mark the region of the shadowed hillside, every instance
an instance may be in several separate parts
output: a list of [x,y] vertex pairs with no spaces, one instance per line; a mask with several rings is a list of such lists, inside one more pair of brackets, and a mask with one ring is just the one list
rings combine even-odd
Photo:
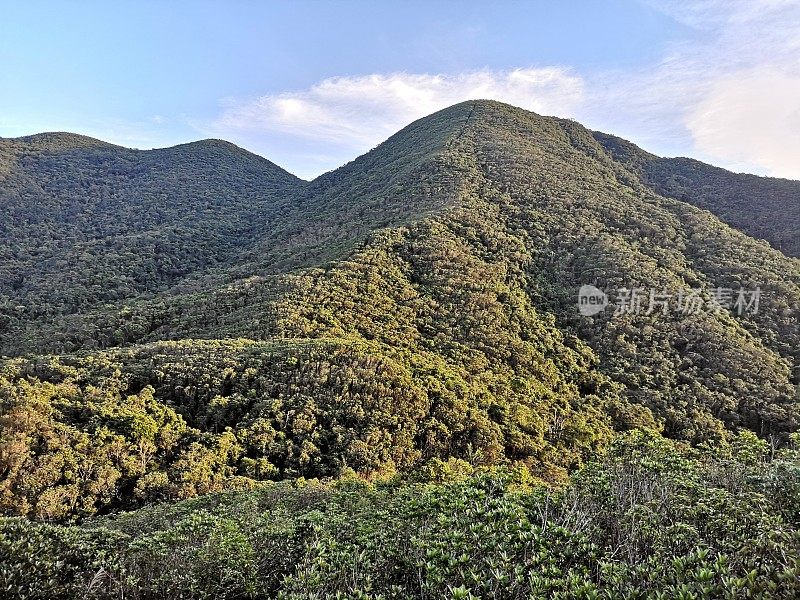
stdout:
[[77,312],[98,305],[165,290],[182,279],[220,265],[230,264],[280,215],[288,199],[305,184],[268,161],[221,140],[208,140],[165,149],[145,151],[130,150],[81,136],[53,133],[14,139],[0,139],[0,237],[3,256],[0,271],[0,301],[3,325],[16,318],[29,321]]
[[774,247],[789,256],[800,257],[800,182],[791,180],[735,173],[688,158],[661,158],[644,151],[631,143],[611,135],[594,132],[595,137],[615,159],[626,165],[640,177],[643,183],[662,195],[675,198],[711,212],[730,225],[753,237],[766,240]]

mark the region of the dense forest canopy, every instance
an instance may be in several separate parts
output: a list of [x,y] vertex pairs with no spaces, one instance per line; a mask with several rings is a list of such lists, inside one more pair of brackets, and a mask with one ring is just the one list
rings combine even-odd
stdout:
[[[9,560],[20,544],[43,544],[43,553],[74,552],[70,587],[34,587],[29,597],[68,597],[102,570],[92,594],[128,594],[121,573],[158,562],[158,552],[202,553],[188,541],[209,526],[231,558],[243,551],[241,565],[212,564],[231,576],[231,597],[375,597],[549,597],[594,597],[603,589],[632,594],[635,586],[712,597],[747,589],[764,597],[794,597],[785,582],[797,577],[797,433],[800,416],[800,183],[737,175],[684,159],[660,159],[614,137],[592,132],[572,121],[541,116],[496,102],[471,100],[417,121],[355,161],[308,183],[227,142],[211,140],[159,150],[130,150],[69,133],[0,140],[0,512],[0,557]],[[402,553],[440,535],[424,516],[476,503],[506,524],[517,541],[477,555],[480,583],[468,582],[457,557],[428,555],[431,572],[410,587],[413,569]],[[631,288],[674,298],[695,292],[698,310],[603,311],[588,317],[577,312],[577,290],[589,283],[614,299]],[[153,586],[143,597],[216,597],[222,584],[197,570],[183,583],[167,572],[136,572]],[[769,514],[755,523],[765,561],[750,563],[740,546],[753,540],[722,517],[735,511]],[[359,562],[364,581],[318,584],[329,575],[317,550]],[[626,548],[613,521],[614,510],[632,520],[649,511],[650,537]],[[757,310],[738,311],[715,304],[714,289],[760,293]],[[565,555],[539,557],[554,570],[535,582],[527,578],[542,565],[514,554],[563,542]],[[24,553],[0,582],[23,586],[15,568],[36,582],[50,567],[27,564]],[[291,565],[256,565],[261,543],[288,547]],[[614,482],[627,455],[644,461],[618,485],[650,490],[628,502]],[[515,582],[491,593],[501,551],[526,565],[505,575]],[[658,564],[667,556],[686,562],[657,581],[635,566],[639,560]],[[363,548],[375,530],[374,511],[388,516],[394,541]],[[462,540],[469,523],[439,521],[443,532]],[[252,526],[249,510],[278,516],[279,525]],[[704,530],[696,511],[710,503],[715,521]],[[320,515],[350,523],[341,538]],[[673,519],[686,523],[686,538],[670,538]],[[559,517],[536,521],[547,501]],[[121,562],[105,564],[101,555],[113,546]],[[659,463],[675,465],[685,480],[663,471]],[[607,519],[592,529],[583,521],[600,515]],[[269,568],[287,578],[261,581]],[[710,546],[715,534],[729,546]],[[765,580],[787,592],[776,596]]]
[[661,195],[675,198],[709,211],[727,223],[752,237],[763,239],[788,256],[800,257],[800,181],[766,177],[732,172],[688,158],[664,158],[653,155],[620,138],[595,131],[595,137],[611,155],[636,173],[643,183]]

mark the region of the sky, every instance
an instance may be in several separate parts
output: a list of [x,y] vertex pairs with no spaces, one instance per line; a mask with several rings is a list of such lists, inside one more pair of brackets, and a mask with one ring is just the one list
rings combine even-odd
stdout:
[[309,179],[363,154],[411,121],[465,99],[494,98],[543,114],[574,118],[590,128],[617,134],[661,156],[689,156],[737,171],[800,179],[800,0],[727,0],[445,1],[187,1],[119,0],[57,2],[0,0],[0,137],[14,137],[46,131],[72,131],[135,148],[163,147],[210,137],[229,140]]

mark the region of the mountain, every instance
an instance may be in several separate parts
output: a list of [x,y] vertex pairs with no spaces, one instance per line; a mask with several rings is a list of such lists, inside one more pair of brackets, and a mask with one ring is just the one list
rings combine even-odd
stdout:
[[661,195],[678,199],[709,211],[730,225],[753,237],[766,240],[775,248],[789,256],[800,257],[800,181],[734,173],[688,158],[661,158],[642,150],[630,142],[604,133],[594,132],[594,136],[613,158],[633,170],[643,183]]
[[[3,233],[2,334],[2,424],[0,506],[6,512],[60,520],[270,480],[336,476],[353,471],[372,478],[454,458],[481,465],[515,464],[539,480],[558,483],[609,445],[616,431],[645,428],[691,444],[722,443],[741,430],[751,430],[780,447],[800,425],[800,261],[744,234],[697,206],[712,196],[704,190],[690,203],[659,193],[637,162],[622,156],[609,139],[569,120],[544,117],[489,100],[462,103],[415,122],[357,160],[307,183],[267,161],[222,141],[205,141],[162,150],[134,151],[63,133],[1,141]],[[589,284],[606,291],[618,306],[626,288],[672,300],[695,291],[702,305],[688,315],[671,308],[582,316],[577,309],[578,288]],[[714,304],[716,290],[750,293],[760,289],[759,309],[740,312]]]
[[797,598],[800,579],[800,270],[795,182],[735,175],[698,162],[657,158],[620,139],[496,102],[470,100],[412,123],[365,155],[308,183],[227,142],[209,140],[159,150],[137,151],[62,132],[0,141],[0,596],[12,598],[634,598]]
[[237,256],[282,210],[278,200],[304,183],[266,160],[227,143],[213,139],[160,150],[142,151],[130,150],[73,134],[51,133],[15,139],[0,139],[0,208],[3,266],[0,272],[0,295],[5,321],[18,310],[20,319],[28,321],[77,312],[96,305],[165,290],[185,278],[218,265],[232,264]]
[[427,190],[425,180],[416,178],[420,163],[441,142],[431,121],[424,137],[410,132],[403,139],[404,146],[388,144],[375,153],[307,184],[266,160],[220,140],[207,140],[160,150],[130,150],[81,136],[57,133],[0,140],[0,169],[3,267],[0,273],[0,326],[13,322],[29,323],[80,312],[107,303],[160,292],[225,270],[220,276],[224,282],[251,273],[284,272],[300,266],[313,266],[340,255],[358,239],[377,228],[397,224],[439,206],[438,190]]

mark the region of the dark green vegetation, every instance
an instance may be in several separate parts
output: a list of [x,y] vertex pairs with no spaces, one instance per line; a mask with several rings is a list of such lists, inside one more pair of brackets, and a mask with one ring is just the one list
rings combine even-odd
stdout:
[[[9,516],[77,523],[68,528],[8,519],[0,536],[0,552],[17,552],[27,544],[75,556],[73,588],[134,597],[216,597],[224,586],[231,596],[329,597],[335,593],[434,598],[462,594],[516,598],[556,590],[568,597],[593,597],[593,584],[617,598],[672,589],[665,597],[718,597],[744,586],[756,597],[793,597],[797,550],[797,467],[789,437],[800,428],[800,261],[733,229],[695,203],[738,225],[727,189],[740,180],[733,174],[680,179],[680,192],[656,182],[654,158],[620,140],[592,133],[573,121],[545,118],[496,102],[462,103],[414,123],[356,161],[307,183],[232,145],[214,140],[142,153],[63,133],[0,141],[0,253],[0,483],[0,511]],[[698,312],[579,316],[576,289],[588,283],[604,289],[639,288],[674,294],[701,288],[705,304]],[[482,574],[479,584],[458,571],[461,559],[434,554],[444,538],[463,543],[473,521],[507,523],[508,547],[489,536],[482,554],[464,559]],[[710,288],[761,289],[759,312],[740,314],[710,307]],[[45,598],[47,560],[37,566],[22,559],[3,574],[9,586],[29,584]],[[646,431],[642,469],[623,470],[632,431]],[[453,470],[480,474],[456,485],[410,485]],[[370,486],[273,482],[343,478],[379,482]],[[444,570],[426,574],[410,563],[418,549]],[[796,245],[800,230],[780,213],[781,239]],[[746,184],[775,203],[771,180],[755,178]],[[459,514],[478,494],[485,500],[480,519]],[[641,542],[613,523],[642,519]],[[615,500],[617,476],[636,496]],[[503,576],[503,564],[521,561],[530,568]],[[177,577],[158,553],[180,558]],[[546,505],[562,516],[537,521]],[[524,562],[535,554],[550,567]],[[117,520],[107,515],[139,509]],[[545,580],[531,583],[534,568]],[[651,567],[673,565],[660,575]]]
[[701,599],[774,598],[793,600],[800,594],[800,453],[786,450],[769,463],[767,444],[745,433],[713,451],[694,452],[653,435],[623,435],[603,459],[589,463],[560,491],[532,485],[520,471],[475,470],[461,460],[439,463],[406,479],[370,485],[351,477],[332,485],[301,481],[270,484],[248,492],[228,492],[88,521],[72,527],[33,523],[19,518],[0,519],[0,588],[20,598],[315,598],[382,599],[549,598],[572,600],[606,598]]
[[50,318],[54,315],[74,313],[101,304],[167,289],[189,275],[229,262],[272,221],[272,213],[282,209],[279,201],[302,182],[274,165],[225,142],[211,140],[150,152],[130,150],[72,134],[46,134],[0,141],[0,218],[2,222],[2,325]]
[[623,163],[640,177],[643,183],[661,195],[675,198],[710,211],[725,222],[755,238],[764,239],[788,256],[800,257],[800,181],[733,173],[689,158],[661,158],[644,151],[627,141],[607,134],[596,132],[595,137],[615,159]]

